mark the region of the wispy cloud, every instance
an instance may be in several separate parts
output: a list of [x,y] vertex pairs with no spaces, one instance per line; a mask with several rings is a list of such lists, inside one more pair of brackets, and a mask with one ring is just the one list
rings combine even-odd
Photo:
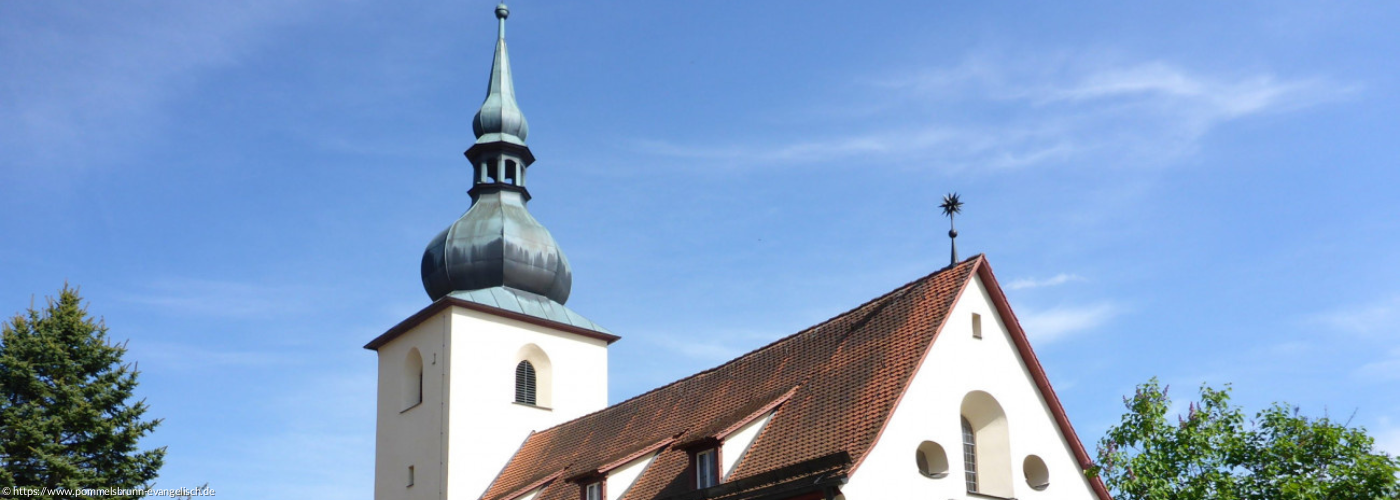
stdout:
[[1370,335],[1384,333],[1392,333],[1400,329],[1400,295],[1368,303],[1344,307],[1314,315],[1309,319],[1313,322],[1321,324],[1343,332],[1365,335]]
[[1313,352],[1314,346],[1307,341],[1287,341],[1271,345],[1264,349],[1264,356],[1275,361],[1281,357],[1294,357],[1302,355],[1306,355]]
[[[364,498],[373,486],[373,479],[362,472],[373,468],[374,400],[371,396],[376,382],[372,371],[345,369],[348,364],[342,363],[339,370],[326,370],[291,384],[272,384],[266,387],[265,397],[249,404],[240,417],[247,424],[238,428],[221,428],[225,438],[214,446],[179,449],[184,455],[171,475],[163,474],[157,486],[169,488],[196,485],[207,481],[220,496],[255,497],[258,489],[280,492],[290,498],[306,495],[328,498]],[[217,426],[213,421],[181,422],[187,426]],[[298,474],[284,474],[288,470],[297,470]]]
[[1009,289],[1014,290],[1048,287],[1056,286],[1072,282],[1084,281],[1086,278],[1073,274],[1061,273],[1052,277],[1044,279],[1022,278],[1011,282],[1008,286]]
[[1057,307],[1045,310],[1034,311],[1021,315],[1020,321],[1025,327],[1027,334],[1040,344],[1060,341],[1103,325],[1122,312],[1120,307],[1110,303],[1100,303],[1090,305]]
[[708,332],[703,335],[671,334],[661,334],[644,337],[647,341],[684,357],[708,363],[722,363],[733,359],[782,336],[772,332],[741,330],[730,331]]
[[162,369],[186,371],[197,370],[221,370],[233,367],[262,367],[291,364],[296,362],[297,358],[286,352],[262,351],[222,348],[213,348],[181,343],[145,340],[127,344],[131,352],[130,358],[140,360],[143,367],[153,367]]
[[1375,449],[1386,453],[1393,457],[1400,457],[1400,424],[1393,423],[1389,418],[1383,417],[1379,420],[1380,426],[1372,432],[1375,439]]
[[[1162,61],[1126,62],[1111,58],[1055,56],[1024,60],[1011,60],[975,53],[959,65],[869,81],[887,101],[875,111],[843,119],[848,130],[841,135],[782,143],[711,145],[681,145],[666,141],[640,141],[635,144],[643,152],[679,158],[790,163],[832,161],[878,154],[885,162],[937,165],[947,168],[1013,169],[1041,165],[1095,164],[1114,169],[1159,164],[1195,151],[1200,138],[1224,123],[1266,113],[1283,112],[1315,105],[1353,92],[1357,88],[1320,77],[1285,78],[1268,72],[1213,74]],[[970,106],[992,111],[971,115],[951,111]]]
[[258,50],[269,27],[306,14],[308,2],[251,3],[240,4],[172,3],[155,8],[134,9],[113,4],[70,5],[65,8],[31,9],[13,5],[0,6],[0,65],[6,68],[0,87],[0,144],[7,152],[0,161],[0,170],[67,173],[124,154],[148,140],[164,122],[168,105],[193,85],[204,71],[236,65]]
[[315,289],[300,285],[272,285],[184,278],[176,278],[156,281],[146,286],[143,290],[122,295],[119,299],[153,308],[169,314],[206,316],[223,318],[262,319],[307,311],[314,303],[312,298],[319,295]]
[[1385,356],[1381,359],[1364,364],[1356,369],[1354,373],[1359,377],[1369,380],[1387,381],[1400,380],[1400,348],[1394,348]]

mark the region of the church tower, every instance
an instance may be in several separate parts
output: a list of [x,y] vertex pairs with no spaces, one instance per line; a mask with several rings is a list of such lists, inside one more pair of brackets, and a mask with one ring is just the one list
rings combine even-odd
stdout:
[[569,263],[550,233],[528,213],[527,170],[536,161],[526,142],[529,126],[517,103],[505,37],[505,23],[510,11],[502,4],[497,6],[498,34],[486,99],[472,121],[476,140],[465,153],[472,166],[471,206],[466,213],[431,240],[422,258],[422,283],[433,303],[365,345],[378,353],[375,499],[477,499],[533,430],[542,430],[607,406],[607,346],[620,338],[564,306],[570,294],[572,275]]

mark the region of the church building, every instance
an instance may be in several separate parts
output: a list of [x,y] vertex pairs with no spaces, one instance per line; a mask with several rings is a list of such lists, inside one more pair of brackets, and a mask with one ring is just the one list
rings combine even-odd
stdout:
[[422,258],[422,281],[432,303],[366,344],[378,357],[375,500],[765,500],[996,499],[1111,500],[1102,483],[1084,474],[1091,464],[984,255],[957,261],[832,318],[725,363],[613,405],[608,405],[608,347],[621,338],[566,306],[572,283],[571,266],[550,232],[529,214],[528,170],[535,160],[526,142],[529,126],[516,101],[505,37],[507,7],[496,7],[499,28],[487,96],[472,124],[476,140],[465,153],[473,169],[468,212],[431,240]]

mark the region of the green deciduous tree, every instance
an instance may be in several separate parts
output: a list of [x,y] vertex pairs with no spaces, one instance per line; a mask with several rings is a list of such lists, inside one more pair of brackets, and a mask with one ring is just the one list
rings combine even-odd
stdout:
[[105,324],[88,316],[77,290],[65,285],[57,299],[49,298],[45,309],[30,309],[6,321],[0,334],[0,486],[51,488],[138,488],[150,485],[163,462],[165,448],[138,450],[138,442],[161,422],[157,419],[142,420],[147,408],[143,401],[132,401],[138,373],[132,365],[122,362],[126,345],[110,342]]
[[1223,391],[1202,386],[1199,400],[1188,405],[1186,414],[1170,419],[1171,400],[1155,378],[1124,399],[1128,411],[1119,425],[1112,427],[1098,445],[1098,466],[1089,472],[1101,476],[1117,500],[1392,500],[1400,498],[1400,460],[1375,450],[1366,430],[1323,418],[1309,418],[1283,404],[1275,404],[1247,420],[1242,410],[1230,404],[1228,386]]

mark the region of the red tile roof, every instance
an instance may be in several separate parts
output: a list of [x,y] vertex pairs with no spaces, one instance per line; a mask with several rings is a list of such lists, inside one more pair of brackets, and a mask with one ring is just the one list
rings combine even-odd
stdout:
[[[980,255],[906,285],[825,322],[775,342],[719,366],[656,389],[610,407],[531,435],[483,496],[483,500],[509,500],[547,483],[537,500],[577,500],[580,488],[567,479],[591,476],[607,466],[672,439],[627,493],[625,500],[681,498],[693,496],[688,445],[708,443],[765,408],[775,406],[777,411],[724,483],[707,492],[707,498],[749,498],[753,492],[779,490],[796,478],[831,478],[851,474],[872,447],[952,307],[974,274],[982,275],[1019,347],[1082,465],[1090,462],[1063,413],[997,286],[984,257]],[[1100,483],[1094,482],[1102,500],[1110,500]]]

